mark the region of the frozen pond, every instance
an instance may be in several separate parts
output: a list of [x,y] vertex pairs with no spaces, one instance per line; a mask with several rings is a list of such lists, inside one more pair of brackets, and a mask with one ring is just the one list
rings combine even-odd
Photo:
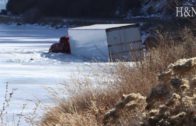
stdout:
[[27,113],[31,111],[34,100],[38,99],[44,104],[50,103],[50,100],[48,96],[48,93],[45,88],[50,87],[54,88],[58,87],[58,84],[64,83],[69,85],[74,77],[76,77],[72,75],[81,75],[76,73],[81,71],[82,75],[86,74],[88,77],[90,72],[96,70],[101,70],[105,64],[97,63],[85,63],[82,59],[75,57],[63,54],[49,54],[48,50],[51,44],[58,41],[59,37],[66,34],[66,28],[59,29],[55,29],[48,27],[44,26],[46,27],[27,25],[22,26],[10,25],[0,25],[0,91],[0,105],[1,107],[4,100],[6,82],[9,84],[9,89],[17,89],[14,94],[13,100],[11,102],[10,109],[8,115],[8,119],[14,114],[20,113],[22,108],[23,104],[27,104],[27,108],[24,113]]

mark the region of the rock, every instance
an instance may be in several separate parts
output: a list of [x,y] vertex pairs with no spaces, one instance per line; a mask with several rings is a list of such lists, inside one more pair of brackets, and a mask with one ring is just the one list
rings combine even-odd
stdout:
[[193,120],[196,124],[196,115],[194,115]]
[[150,111],[149,114],[150,116],[154,116],[158,114],[159,112],[159,110],[158,109],[154,109]]
[[172,69],[174,74],[179,75],[183,75],[187,73],[187,72],[191,72],[190,71],[195,69],[196,67],[196,56],[195,58],[185,59],[181,59],[176,62],[175,63],[170,65],[169,68],[170,69]]
[[[159,75],[159,79],[160,83],[162,83],[166,86],[164,86],[160,84],[156,87],[152,89],[150,94],[147,99],[147,107],[146,112],[145,110],[146,116],[142,119],[144,119],[142,124],[145,124],[145,126],[156,126],[160,125],[167,126],[179,125],[190,126],[194,126],[196,125],[195,118],[196,108],[195,110],[196,102],[196,87],[195,89],[196,83],[195,75],[196,69],[196,57],[188,59],[181,59],[174,63],[169,65],[167,70],[161,74]],[[160,102],[159,98],[166,95],[165,99],[161,99],[164,101]],[[167,95],[167,94],[171,94],[172,95]],[[155,112],[153,111],[156,110]],[[156,112],[159,111],[158,113]]]
[[163,113],[164,115],[166,111],[168,111],[169,107],[168,109],[168,105],[167,107],[164,103],[164,105],[160,105],[159,108],[159,114],[163,115]]
[[191,88],[194,88],[192,89],[196,88],[196,76],[194,76],[191,80],[190,84]]
[[175,89],[179,89],[180,87],[183,83],[181,79],[175,78],[173,80],[172,78],[170,82],[171,84]]
[[170,117],[171,120],[179,121],[177,120],[184,118],[186,116],[186,112],[182,112],[178,114]]
[[164,82],[170,80],[172,75],[172,70],[167,70],[169,71],[166,71],[158,75],[158,77],[159,81],[163,81]]
[[189,83],[184,83],[184,84],[180,86],[180,89],[183,91],[185,91],[190,89],[190,87]]
[[103,119],[104,124],[106,124],[110,118],[114,118],[113,119],[117,117],[117,112],[115,108],[110,110],[104,115],[104,121]]
[[171,97],[166,103],[165,105],[168,107],[171,107],[179,104],[181,97],[181,96],[175,93],[173,93]]
[[138,107],[140,107],[141,103],[143,102],[144,104],[141,105],[145,106],[145,104],[146,97],[145,97],[138,93],[130,93],[132,94],[124,95],[123,94],[121,101],[118,102],[115,106],[115,107],[110,110],[104,115],[104,120],[103,118],[104,125],[107,125],[109,121],[109,120],[113,120],[113,121],[117,119],[120,115],[120,111],[123,111],[123,109],[127,109],[132,110]]
[[141,114],[140,120],[142,117],[142,121],[140,121],[140,126],[196,126],[196,108],[195,110],[196,102],[196,69],[195,71],[196,63],[196,57],[194,58],[186,59],[182,59],[168,66],[167,70],[158,76],[160,84],[152,88],[147,98],[137,93],[132,93],[127,95],[123,95],[121,101],[116,104],[114,108],[109,111],[105,116],[106,124],[111,120],[115,121],[119,119],[121,115],[121,112],[125,111],[126,113],[137,114]]
[[169,97],[170,96],[170,92],[168,86],[164,84],[160,84],[156,86],[157,87],[152,88],[150,93],[147,97],[146,101],[148,104],[147,109],[151,108],[152,106],[151,105],[158,100],[161,101],[159,100],[163,100]]

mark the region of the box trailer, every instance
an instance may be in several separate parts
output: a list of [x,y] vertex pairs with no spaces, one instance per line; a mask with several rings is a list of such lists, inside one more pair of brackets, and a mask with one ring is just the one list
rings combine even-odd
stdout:
[[99,60],[106,61],[126,60],[131,61],[136,59],[137,57],[137,60],[143,58],[142,45],[142,44],[139,27],[135,24],[95,24],[97,25],[86,26],[73,28],[69,28],[68,30],[68,34],[70,38],[71,53],[74,55],[82,57],[89,59]]

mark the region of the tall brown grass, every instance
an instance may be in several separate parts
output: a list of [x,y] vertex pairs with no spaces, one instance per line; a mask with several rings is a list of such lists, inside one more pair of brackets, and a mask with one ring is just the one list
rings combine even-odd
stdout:
[[[103,125],[103,118],[105,113],[121,98],[123,94],[134,92],[139,92],[143,94],[147,94],[152,87],[158,83],[157,77],[156,75],[166,69],[168,65],[178,59],[191,57],[196,56],[196,39],[193,35],[189,30],[185,28],[181,35],[181,39],[175,40],[169,33],[165,34],[159,34],[159,47],[152,49],[147,52],[144,60],[135,63],[134,67],[128,63],[118,63],[115,73],[114,78],[114,83],[108,85],[108,89],[96,89],[98,90],[87,88],[81,89],[77,91],[76,95],[71,96],[65,100],[60,100],[58,104],[55,108],[50,109],[44,116],[41,121],[40,126],[55,126],[53,125],[65,126],[99,126]],[[126,116],[131,113],[123,113],[124,116],[118,124],[112,124],[115,125],[123,125],[136,124],[137,119],[136,116],[138,115]]]

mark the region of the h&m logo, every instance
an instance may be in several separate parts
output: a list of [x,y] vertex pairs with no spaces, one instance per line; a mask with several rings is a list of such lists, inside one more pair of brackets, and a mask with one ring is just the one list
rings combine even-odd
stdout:
[[186,18],[190,17],[191,18],[192,17],[196,17],[196,6],[182,6],[180,7],[176,7],[176,17]]

